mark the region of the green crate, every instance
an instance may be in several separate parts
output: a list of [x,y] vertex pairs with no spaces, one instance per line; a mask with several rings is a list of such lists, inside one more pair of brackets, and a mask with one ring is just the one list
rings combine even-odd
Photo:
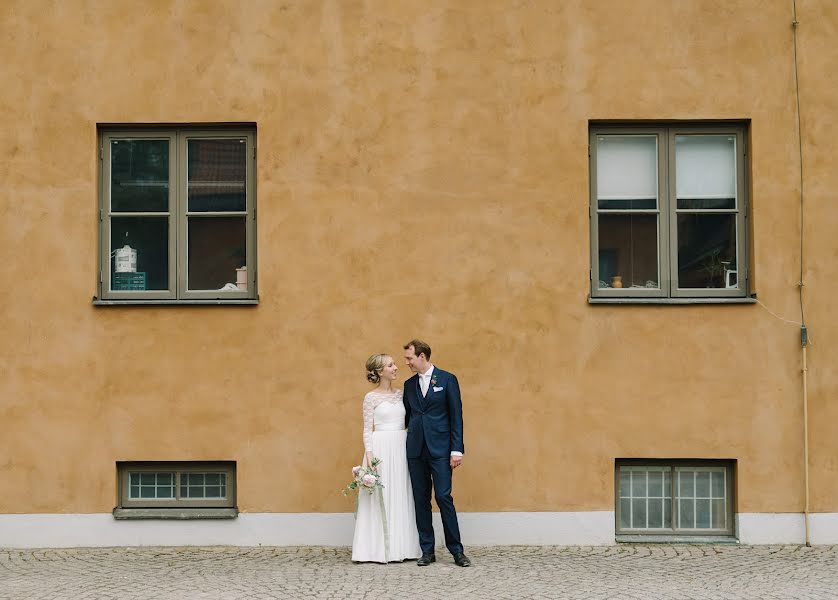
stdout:
[[143,291],[147,289],[147,281],[146,272],[114,272],[112,275],[112,291]]

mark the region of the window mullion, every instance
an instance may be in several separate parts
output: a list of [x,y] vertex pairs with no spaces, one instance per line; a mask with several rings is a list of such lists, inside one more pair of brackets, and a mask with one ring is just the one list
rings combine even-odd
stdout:
[[188,225],[186,213],[188,208],[187,203],[187,171],[186,136],[178,130],[176,137],[178,163],[176,173],[177,217],[177,232],[176,249],[177,271],[176,282],[178,298],[183,300],[186,290],[186,276],[187,268],[186,249]]
[[667,278],[667,297],[674,297],[678,284],[678,254],[677,219],[677,204],[674,200],[676,183],[674,173],[675,152],[674,133],[668,127],[661,136],[666,140],[665,167],[666,182],[664,187],[666,196],[661,201],[666,207],[665,211],[667,223],[666,229],[668,236],[665,255],[667,263],[666,268]]

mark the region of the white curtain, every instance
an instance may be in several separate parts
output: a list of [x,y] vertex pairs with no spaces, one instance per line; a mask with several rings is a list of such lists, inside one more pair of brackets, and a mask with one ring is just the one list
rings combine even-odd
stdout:
[[728,135],[676,135],[676,195],[680,199],[736,198],[736,166],[735,137]]
[[657,198],[657,183],[658,179],[657,166],[657,138],[653,135],[597,135],[597,198],[605,200]]

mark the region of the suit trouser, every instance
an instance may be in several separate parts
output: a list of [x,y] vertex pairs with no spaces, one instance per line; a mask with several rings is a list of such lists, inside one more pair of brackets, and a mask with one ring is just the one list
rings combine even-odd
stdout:
[[446,546],[453,555],[463,552],[455,507],[451,493],[452,489],[452,470],[449,457],[435,458],[430,456],[427,446],[423,445],[422,455],[418,458],[408,458],[408,466],[411,479],[416,515],[416,520],[421,550],[425,554],[433,553],[435,544],[431,505],[431,490],[433,489],[437,505],[439,509],[443,526]]

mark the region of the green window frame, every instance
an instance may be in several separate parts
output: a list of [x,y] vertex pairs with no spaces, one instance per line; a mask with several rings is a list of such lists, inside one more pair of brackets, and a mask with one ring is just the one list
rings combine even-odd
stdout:
[[256,244],[255,128],[246,126],[184,127],[126,127],[100,127],[99,134],[100,178],[99,193],[99,271],[97,300],[113,303],[251,303],[257,299]]
[[749,296],[749,270],[747,132],[745,124],[711,123],[672,123],[668,124],[603,124],[590,126],[590,230],[591,242],[590,297],[597,298],[662,300],[681,299],[731,300]]

